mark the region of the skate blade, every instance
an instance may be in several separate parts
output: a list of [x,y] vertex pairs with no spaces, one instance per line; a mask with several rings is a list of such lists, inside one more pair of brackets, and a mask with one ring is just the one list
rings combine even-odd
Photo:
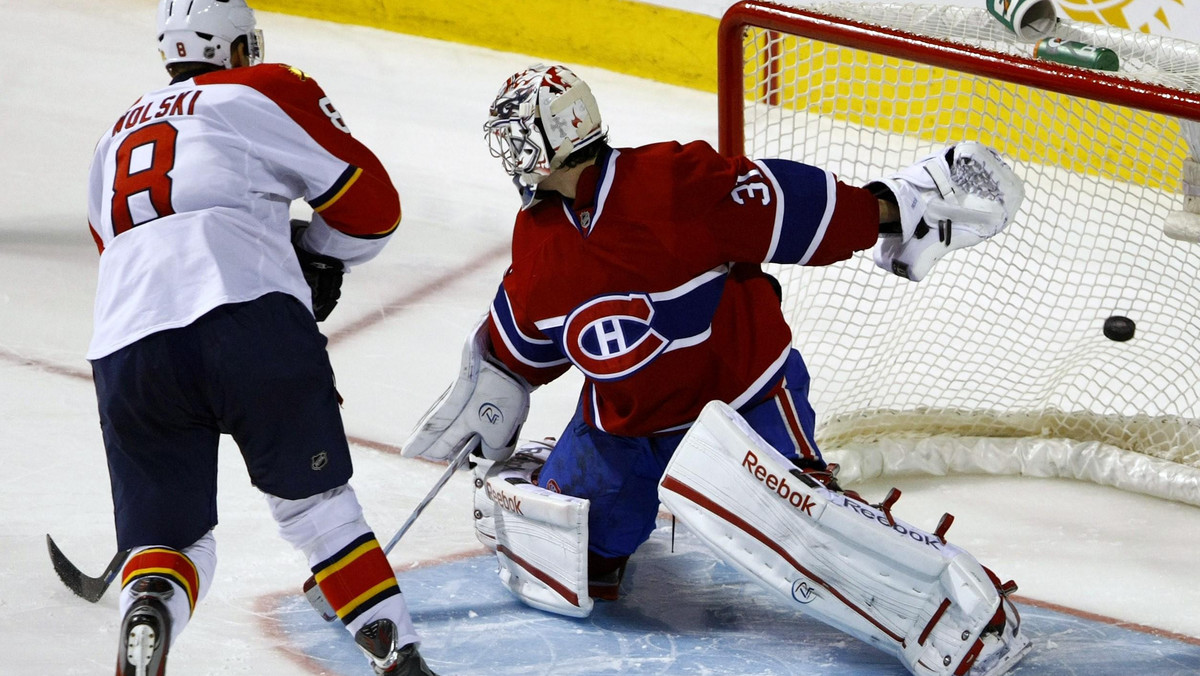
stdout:
[[159,676],[159,670],[155,668],[155,663],[161,661],[156,658],[156,653],[159,643],[157,633],[153,627],[142,623],[131,628],[127,637],[125,667],[122,671],[122,676]]

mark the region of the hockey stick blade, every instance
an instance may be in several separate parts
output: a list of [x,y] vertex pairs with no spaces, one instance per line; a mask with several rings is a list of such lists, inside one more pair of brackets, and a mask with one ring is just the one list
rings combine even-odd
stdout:
[[[471,451],[478,446],[478,438],[476,437],[468,441],[451,460],[443,474],[434,485],[383,549],[385,556],[391,551],[441,489],[464,462]],[[309,577],[303,585],[303,592],[310,605],[319,613],[326,622],[331,622],[337,618],[336,612],[320,590],[314,575]]]
[[95,603],[100,600],[114,579],[129,554],[129,550],[118,551],[99,577],[90,577],[81,572],[60,550],[48,533],[46,539],[50,557],[55,571],[62,582],[76,595],[91,603]]

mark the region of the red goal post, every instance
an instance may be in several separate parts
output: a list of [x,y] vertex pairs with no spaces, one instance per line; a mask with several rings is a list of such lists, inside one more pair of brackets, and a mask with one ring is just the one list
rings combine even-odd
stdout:
[[[812,397],[818,420],[818,444],[854,478],[906,472],[978,472],[1079,478],[1200,505],[1200,245],[1164,235],[1164,226],[1200,220],[1200,173],[1188,174],[1200,151],[1200,45],[1111,28],[1060,21],[1054,35],[1115,50],[1123,67],[1113,74],[1034,59],[1032,46],[1009,32],[982,8],[849,2],[794,7],[750,0],[728,8],[718,38],[720,145],[722,153],[787,158],[828,168],[857,186],[911,163],[928,151],[961,140],[983,141],[1006,155],[1027,184],[1026,201],[1010,229],[983,245],[953,253],[918,285],[875,269],[869,251],[838,265],[820,268],[776,267],[785,291],[784,308],[813,376]],[[1105,338],[1102,323],[1111,315],[1129,316],[1136,324],[1135,336],[1124,343]]]

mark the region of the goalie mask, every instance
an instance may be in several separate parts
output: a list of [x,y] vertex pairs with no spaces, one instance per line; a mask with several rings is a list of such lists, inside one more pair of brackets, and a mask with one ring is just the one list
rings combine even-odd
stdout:
[[204,62],[230,69],[232,45],[239,37],[245,37],[250,65],[261,63],[263,55],[263,40],[261,31],[257,30],[254,13],[244,0],[160,0],[157,19],[159,50],[166,64]]
[[492,156],[497,157],[522,193],[524,208],[532,203],[537,184],[559,168],[570,154],[604,137],[598,106],[587,84],[566,67],[537,64],[509,78],[492,103],[484,129]]

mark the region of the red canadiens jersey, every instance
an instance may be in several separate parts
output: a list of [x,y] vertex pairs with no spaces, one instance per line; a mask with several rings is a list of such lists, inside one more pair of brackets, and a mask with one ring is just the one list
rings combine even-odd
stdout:
[[492,349],[507,366],[535,385],[549,382],[574,365],[586,376],[581,400],[587,422],[605,431],[622,436],[643,436],[680,430],[691,424],[708,401],[717,399],[738,407],[756,400],[778,379],[792,339],[779,299],[759,265],[764,262],[824,265],[840,261],[874,244],[878,235],[878,204],[868,191],[843,184],[825,170],[789,161],[723,157],[703,142],[687,144],[668,143],[610,151],[582,174],[576,199],[549,198],[518,214],[513,236],[512,262],[490,310]]
[[376,255],[400,220],[399,196],[377,157],[351,135],[344,121],[318,84],[300,70],[277,63],[207,73],[144,95],[119,118],[98,143],[90,172],[88,216],[92,233],[101,252],[93,335],[87,358],[100,358],[151,333],[188,324],[218,305],[251,300],[271,292],[286,292],[311,305],[311,293],[303,278],[291,242],[289,206],[296,199],[305,199],[316,212],[304,239],[305,247],[355,265]]

